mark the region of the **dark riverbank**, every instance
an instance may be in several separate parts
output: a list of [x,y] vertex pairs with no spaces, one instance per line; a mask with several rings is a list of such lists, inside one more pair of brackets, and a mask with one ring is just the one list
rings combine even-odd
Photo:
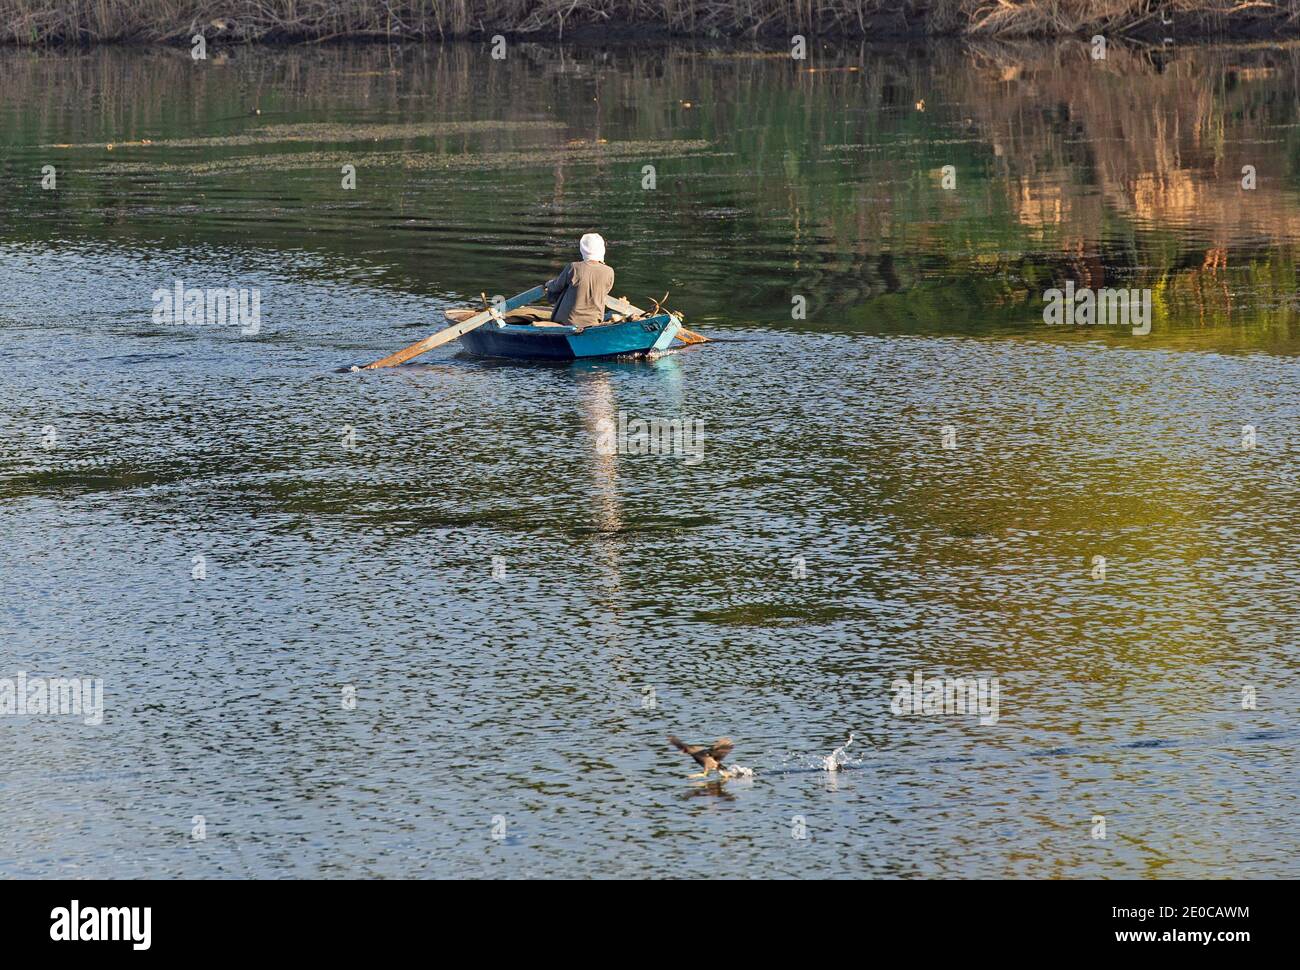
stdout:
[[321,5],[307,9],[291,0],[0,0],[0,43],[28,46],[90,45],[104,43],[164,43],[189,45],[198,33],[208,42],[290,44],[351,40],[422,41],[503,36],[516,39],[643,40],[683,37],[710,40],[759,37],[786,42],[797,33],[809,37],[981,36],[985,37],[1122,36],[1155,41],[1201,37],[1248,39],[1300,35],[1300,0],[1268,5],[1239,4],[1232,0],[1177,0],[1156,11],[1147,0],[1024,0],[993,5],[980,0],[827,0],[814,11],[793,0],[682,0],[642,0],[613,4],[599,0],[387,0],[357,0],[345,6]]

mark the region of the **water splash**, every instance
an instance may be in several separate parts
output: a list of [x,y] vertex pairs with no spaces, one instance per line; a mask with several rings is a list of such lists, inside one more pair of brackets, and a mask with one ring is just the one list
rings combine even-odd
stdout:
[[831,772],[835,772],[839,771],[842,765],[851,762],[846,753],[848,748],[854,741],[854,736],[851,731],[848,740],[845,744],[837,748],[829,755],[823,759],[823,766],[826,771]]

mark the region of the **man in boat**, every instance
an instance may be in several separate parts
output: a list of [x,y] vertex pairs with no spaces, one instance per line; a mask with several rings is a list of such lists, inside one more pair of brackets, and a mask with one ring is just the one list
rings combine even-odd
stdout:
[[554,306],[552,322],[580,327],[594,326],[604,321],[605,301],[612,290],[615,276],[614,271],[604,263],[606,243],[598,233],[587,233],[582,236],[579,243],[582,260],[568,264],[553,280],[544,284],[547,297],[552,300]]

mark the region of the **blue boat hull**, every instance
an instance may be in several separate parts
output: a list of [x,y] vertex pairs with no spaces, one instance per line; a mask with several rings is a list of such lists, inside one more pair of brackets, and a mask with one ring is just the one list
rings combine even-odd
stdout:
[[519,324],[490,322],[458,337],[462,347],[477,356],[532,360],[559,361],[643,354],[667,348],[680,328],[678,318],[665,313],[643,319],[610,323],[579,329],[568,326]]

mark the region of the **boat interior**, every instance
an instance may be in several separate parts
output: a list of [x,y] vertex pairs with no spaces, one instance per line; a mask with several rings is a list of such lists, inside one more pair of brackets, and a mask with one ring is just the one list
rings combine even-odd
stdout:
[[[553,327],[562,325],[551,321],[552,308],[535,306],[523,306],[509,311],[502,317],[507,324],[545,326]],[[446,310],[445,315],[453,322],[459,322],[473,316],[481,310],[467,309]]]
[[[543,306],[524,306],[509,311],[502,316],[505,323],[513,325],[531,325],[541,327],[555,327],[564,326],[551,320],[552,308]],[[453,323],[460,322],[482,311],[470,308],[445,310],[445,317]],[[607,310],[605,322],[611,322],[612,312]]]

